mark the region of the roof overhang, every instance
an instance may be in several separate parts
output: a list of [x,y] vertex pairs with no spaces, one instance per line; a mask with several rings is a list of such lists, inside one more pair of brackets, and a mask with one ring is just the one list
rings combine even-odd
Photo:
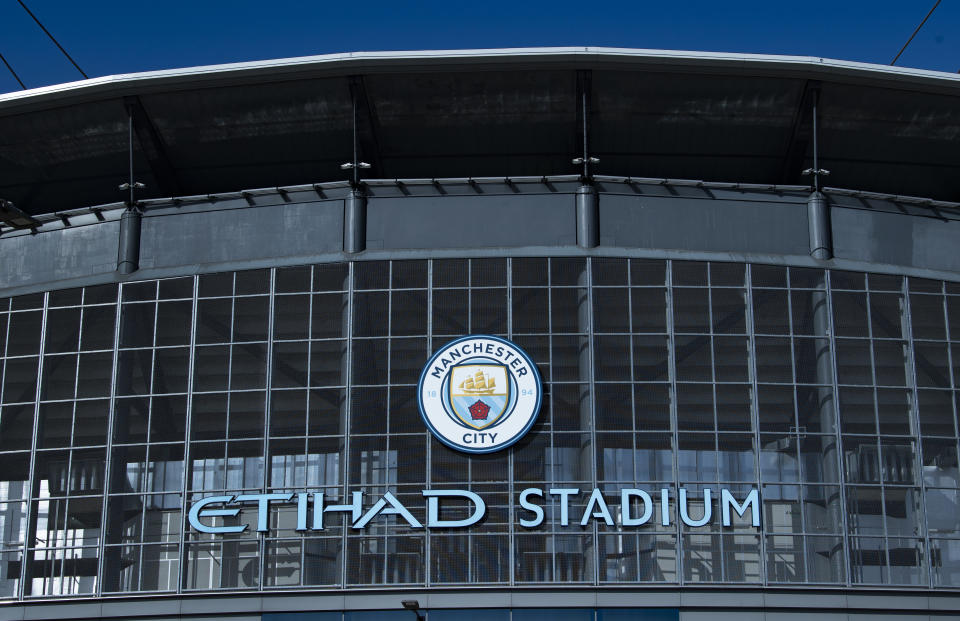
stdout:
[[447,51],[359,52],[115,75],[0,95],[0,195],[31,215],[113,202],[119,184],[127,180],[127,111],[134,110],[136,176],[148,186],[141,198],[224,192],[250,187],[326,182],[346,178],[339,165],[352,158],[352,102],[361,101],[358,132],[363,157],[376,163],[369,175],[382,178],[554,175],[575,172],[569,161],[580,154],[580,102],[585,88],[590,102],[590,150],[601,159],[597,174],[698,179],[721,182],[780,184],[804,183],[799,172],[811,164],[810,107],[814,90],[820,102],[822,166],[835,172],[829,184],[858,190],[960,201],[960,74],[806,57],[582,47]]

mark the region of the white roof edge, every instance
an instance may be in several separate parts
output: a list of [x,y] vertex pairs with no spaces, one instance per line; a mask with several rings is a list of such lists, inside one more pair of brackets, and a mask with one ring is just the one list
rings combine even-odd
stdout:
[[351,52],[268,60],[211,65],[103,76],[9,93],[0,94],[0,105],[50,96],[65,95],[112,86],[118,86],[221,74],[255,73],[272,69],[296,70],[359,62],[363,64],[394,61],[439,61],[542,60],[599,57],[611,60],[656,61],[686,63],[701,61],[714,62],[731,66],[762,67],[792,66],[801,69],[823,69],[837,73],[858,74],[884,79],[905,79],[912,81],[938,82],[948,86],[960,85],[960,74],[937,71],[806,56],[618,48],[585,46],[581,47],[545,47],[486,49]]

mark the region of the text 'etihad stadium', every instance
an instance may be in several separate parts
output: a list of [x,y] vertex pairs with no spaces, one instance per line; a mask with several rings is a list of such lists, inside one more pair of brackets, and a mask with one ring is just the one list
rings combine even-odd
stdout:
[[[381,516],[396,515],[413,528],[466,528],[478,523],[486,516],[486,502],[472,490],[444,490],[423,490],[421,494],[426,501],[426,519],[423,523],[391,493],[387,492],[371,505],[365,507],[363,491],[352,492],[349,504],[327,504],[323,492],[274,493],[209,496],[194,503],[189,512],[189,523],[199,532],[227,534],[243,532],[253,525],[244,523],[216,525],[210,518],[236,518],[244,507],[257,506],[256,532],[267,532],[270,505],[296,505],[296,531],[320,531],[330,526],[340,526],[342,519],[332,525],[327,523],[329,514],[347,515],[352,529],[362,529]],[[590,493],[584,511],[578,515],[573,512],[571,499],[579,500],[582,491],[576,488],[526,488],[519,493],[518,524],[525,528],[535,528],[544,523],[547,505],[556,502],[559,526],[589,526],[593,521],[602,522],[608,526],[639,527],[656,522],[663,526],[671,525],[672,514],[669,488],[659,489],[656,502],[648,491],[632,488],[621,489],[616,496],[620,511],[612,511],[601,490],[595,488]],[[758,490],[751,490],[741,502],[726,488],[719,491],[720,516],[714,515],[712,489],[703,489],[702,504],[699,496],[688,498],[687,489],[679,488],[677,505],[680,522],[691,527],[702,527],[716,521],[718,516],[724,527],[732,526],[734,513],[744,519],[749,510],[751,526],[759,527],[760,518]],[[469,518],[449,519],[450,512],[470,513]],[[448,518],[441,517],[447,511]]]
[[[543,390],[539,372],[528,354],[512,342],[492,335],[475,335],[457,338],[438,349],[424,367],[418,385],[418,405],[425,424],[437,439],[453,449],[468,453],[491,453],[511,446],[531,429],[539,412]],[[477,494],[468,490],[422,490],[426,506],[425,524],[389,491],[367,507],[361,491],[352,492],[350,503],[327,504],[323,492],[271,493],[212,496],[200,499],[189,509],[189,524],[198,531],[209,533],[241,533],[251,526],[246,523],[214,524],[210,518],[237,518],[243,505],[257,505],[256,531],[267,532],[270,504],[296,504],[296,531],[323,531],[328,513],[347,515],[352,529],[363,529],[380,516],[396,515],[413,528],[466,528],[478,523],[486,516],[486,502]],[[601,521],[608,526],[639,527],[657,520],[663,526],[670,526],[672,517],[669,487],[658,490],[656,503],[649,492],[629,487],[618,492],[619,511],[613,511],[599,488],[591,490],[582,515],[571,515],[571,498],[580,499],[580,488],[526,488],[519,493],[517,521],[521,527],[536,528],[545,522],[547,508],[551,509],[551,522],[558,522],[561,527],[590,525],[591,521]],[[711,489],[703,489],[701,505],[699,497],[688,499],[687,489],[679,488],[677,507],[680,521],[690,527],[702,527],[714,521]],[[754,488],[740,503],[728,489],[719,490],[720,518],[723,526],[731,526],[733,512],[742,518],[750,510],[752,527],[760,527],[759,494]],[[445,506],[448,518],[442,518],[441,498]],[[461,519],[449,519],[454,511]]]

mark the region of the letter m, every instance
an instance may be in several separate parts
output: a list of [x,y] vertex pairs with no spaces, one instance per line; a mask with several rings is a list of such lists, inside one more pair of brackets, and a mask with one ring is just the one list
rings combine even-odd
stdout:
[[752,508],[752,525],[755,527],[760,527],[759,497],[756,489],[750,491],[743,503],[738,503],[732,494],[726,489],[721,489],[722,520],[723,526],[731,526],[731,507],[741,517],[743,517],[748,507]]

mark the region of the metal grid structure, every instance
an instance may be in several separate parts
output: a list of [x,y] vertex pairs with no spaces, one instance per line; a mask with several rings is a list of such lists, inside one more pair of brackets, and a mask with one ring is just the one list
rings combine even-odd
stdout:
[[[960,285],[909,277],[742,264],[642,259],[566,257],[366,261],[214,274],[49,292],[0,301],[0,467],[1,594],[11,599],[90,594],[400,586],[680,584],[955,587],[960,573],[956,407],[959,381],[953,360],[960,352]],[[467,458],[429,437],[416,410],[415,383],[429,354],[449,339],[474,332],[503,336],[524,347],[541,369],[546,395],[538,422],[523,441],[503,453]],[[387,516],[358,532],[329,517],[325,530],[297,533],[294,507],[273,507],[269,533],[209,536],[188,530],[183,508],[201,496],[221,493],[323,491],[333,503],[361,490],[371,499],[389,490],[417,515],[425,513],[420,489],[468,488],[487,499],[488,518],[466,532],[425,533]],[[694,498],[703,488],[760,489],[764,513],[760,532],[742,520],[730,528],[647,525],[641,528],[559,526],[559,507],[548,502],[545,524],[530,530],[514,524],[519,490],[534,487],[601,488],[611,501],[622,487],[687,489]],[[572,515],[584,512],[583,496],[572,503]],[[253,506],[238,519],[256,520]]]

